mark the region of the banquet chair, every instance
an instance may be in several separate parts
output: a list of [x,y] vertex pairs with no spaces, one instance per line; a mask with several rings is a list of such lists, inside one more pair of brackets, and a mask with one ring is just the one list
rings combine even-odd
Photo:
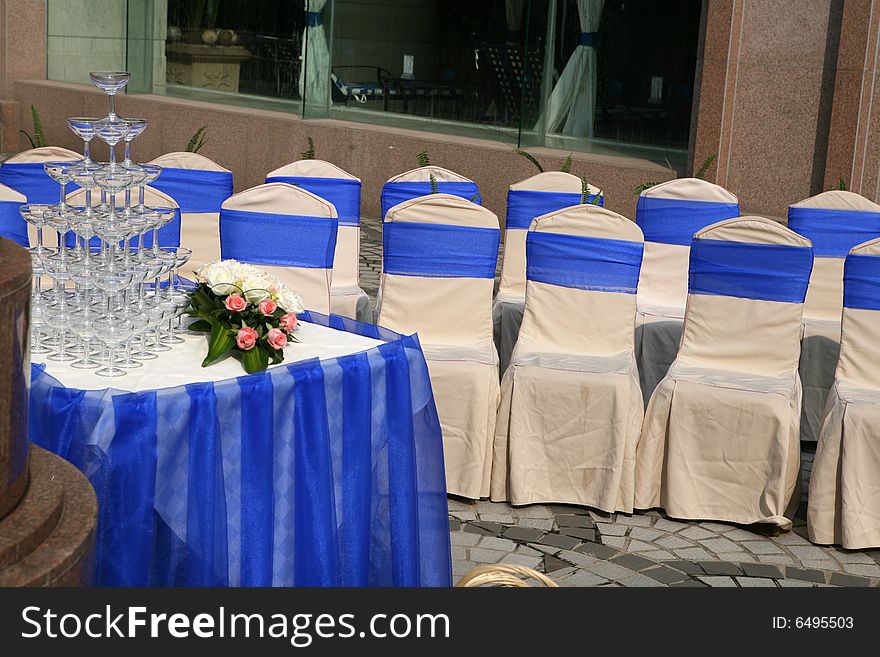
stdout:
[[429,177],[433,175],[437,188],[437,192],[461,197],[480,205],[482,200],[478,186],[471,180],[459,174],[437,166],[430,165],[413,169],[390,178],[383,186],[381,194],[381,210],[383,220],[390,208],[404,201],[432,193],[432,185]]
[[332,203],[337,211],[339,223],[334,259],[331,292],[331,308],[333,313],[364,322],[372,322],[372,314],[369,297],[359,286],[359,268],[361,181],[332,163],[315,159],[309,159],[290,163],[269,173],[265,183],[279,182],[291,184],[303,188]]
[[448,493],[474,499],[489,496],[492,444],[500,395],[497,355],[492,336],[491,305],[500,234],[497,217],[494,213],[465,199],[448,194],[430,194],[391,207],[383,222],[383,270],[380,282],[381,303],[377,324],[407,334],[417,333],[426,358],[442,430]]
[[745,524],[769,523],[788,530],[799,501],[800,444],[799,439],[801,388],[797,370],[800,350],[801,315],[813,259],[810,241],[770,219],[748,216],[719,222],[695,233],[691,248],[688,292],[680,350],[669,370],[650,398],[636,455],[635,508],[663,507],[671,517],[722,521]]
[[337,230],[337,212],[332,204],[304,189],[283,183],[270,183],[257,186],[233,195],[223,203],[220,214],[220,233],[221,257],[255,265],[273,275],[302,298],[306,309],[326,314],[330,313],[330,291]]
[[[523,314],[526,284],[526,235],[533,218],[560,209],[579,204],[582,196],[582,179],[568,173],[552,171],[540,173],[510,186],[508,192],[504,239],[504,250],[499,289],[493,305],[493,320],[495,341],[499,354],[500,372],[502,376],[506,369],[516,341]],[[598,193],[600,206],[605,201],[601,191],[590,185],[588,202],[592,202]]]
[[29,225],[21,216],[19,208],[28,201],[24,195],[5,185],[0,184],[0,236],[11,240],[28,249],[29,244],[28,230]]
[[718,221],[739,216],[739,206],[736,196],[719,186],[696,178],[680,178],[656,185],[642,192],[637,202],[636,221],[645,235],[645,247],[637,297],[636,353],[643,395],[646,403],[660,380],[664,377],[676,355],[681,337],[682,323],[688,292],[688,259],[691,240],[694,233]]
[[537,217],[531,224],[526,241],[526,288],[524,317],[511,362],[502,380],[502,399],[495,437],[490,499],[514,504],[559,503],[584,505],[610,512],[633,512],[635,452],[644,412],[634,353],[636,294],[643,249],[642,231],[627,218],[595,205],[577,205]]
[[843,300],[843,278],[844,260],[852,247],[880,236],[880,206],[855,193],[835,190],[822,193],[789,206],[788,227],[811,240],[814,251],[814,263],[804,308],[804,329],[799,370],[803,387],[803,403],[801,423],[801,440],[815,442],[818,438],[824,405],[833,381],[839,353],[841,315]]
[[149,163],[163,167],[161,174],[151,185],[174,199],[181,208],[180,243],[193,251],[189,261],[179,269],[179,274],[194,279],[194,272],[203,265],[218,260],[220,256],[219,227],[219,214],[222,203],[233,194],[233,173],[203,155],[189,152],[172,152],[154,159]]
[[880,239],[875,239],[852,248],[845,260],[843,279],[843,301],[840,352],[835,379],[824,414],[810,481],[807,521],[809,540],[821,544],[838,544],[845,549],[880,548],[880,453],[878,439],[880,432],[880,352]]

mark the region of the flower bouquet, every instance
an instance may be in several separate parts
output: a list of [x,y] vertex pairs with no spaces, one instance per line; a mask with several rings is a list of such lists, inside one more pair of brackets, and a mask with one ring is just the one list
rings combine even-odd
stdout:
[[297,314],[304,312],[301,298],[271,275],[255,267],[231,259],[206,264],[196,271],[198,286],[191,295],[188,315],[199,318],[189,326],[189,330],[210,333],[208,352],[201,366],[207,367],[229,353],[239,356],[246,372],[251,373],[264,370],[271,364],[281,363],[284,359],[283,350],[289,341],[297,341],[293,334],[297,327]]

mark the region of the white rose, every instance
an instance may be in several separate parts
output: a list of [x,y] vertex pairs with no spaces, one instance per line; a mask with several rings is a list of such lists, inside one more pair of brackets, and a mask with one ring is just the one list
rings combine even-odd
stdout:
[[304,306],[301,297],[284,287],[278,295],[278,305],[289,313],[300,314],[304,311]]
[[225,262],[221,262],[214,265],[209,268],[205,275],[207,284],[213,293],[219,296],[224,296],[237,291],[236,280],[231,268]]
[[268,289],[268,282],[263,275],[252,275],[242,281],[243,294],[249,303],[257,303],[270,296]]

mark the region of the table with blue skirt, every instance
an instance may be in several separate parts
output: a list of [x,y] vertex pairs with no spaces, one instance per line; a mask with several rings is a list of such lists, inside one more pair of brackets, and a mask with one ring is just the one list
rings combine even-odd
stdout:
[[261,373],[246,375],[233,357],[203,369],[200,365],[208,343],[203,335],[186,335],[185,342],[120,378],[109,380],[59,362],[33,362],[30,402],[30,436],[33,442],[71,461],[88,476],[99,498],[96,584],[110,586],[449,586],[452,578],[441,432],[425,361],[416,338],[339,317],[305,313],[296,334],[300,342],[285,347],[285,361]]

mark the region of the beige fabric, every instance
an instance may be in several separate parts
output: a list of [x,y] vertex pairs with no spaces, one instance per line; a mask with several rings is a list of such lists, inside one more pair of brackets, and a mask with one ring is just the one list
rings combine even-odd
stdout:
[[56,161],[74,161],[82,159],[82,155],[71,150],[56,146],[46,146],[23,151],[12,156],[3,162],[7,164],[22,163],[36,163]]
[[[381,305],[377,323],[402,333],[418,333],[427,362],[443,434],[448,493],[474,499],[488,496],[491,470],[491,446],[500,396],[499,389],[497,355],[492,340],[491,306],[493,287],[493,279],[447,278],[391,275],[383,273],[380,283]],[[385,218],[385,224],[396,221],[491,228],[498,230],[498,218],[489,210],[461,198],[445,194],[432,194],[403,202],[390,209]]]
[[153,160],[149,163],[163,167],[194,170],[198,170],[222,172],[231,172],[226,168],[206,157],[197,153],[189,152],[171,152],[158,157]]
[[452,171],[438,166],[431,165],[423,167],[419,167],[397,175],[387,180],[387,183],[404,182],[425,182],[429,181],[432,174],[437,182],[474,182],[468,178]]
[[0,201],[9,201],[18,202],[23,204],[28,201],[24,195],[12,188],[0,183]]
[[[335,208],[331,203],[301,188],[281,183],[271,183],[257,186],[234,195],[223,203],[222,209],[234,210],[293,216],[308,216],[333,218],[337,217]],[[296,293],[300,294],[307,309],[327,314],[330,310],[330,288],[332,277],[332,270],[328,269],[258,265],[259,267],[276,276]],[[254,239],[271,239],[271,236],[254,235]]]
[[[691,519],[710,519],[747,524],[759,522],[773,523],[788,530],[797,502],[799,475],[799,429],[801,390],[797,374],[802,305],[709,295],[688,295],[681,347],[669,372],[655,390],[648,405],[637,452],[635,506],[639,508],[663,507],[670,516]],[[809,241],[767,218],[742,217],[723,221],[696,233],[697,238],[809,247]]]
[[[843,308],[840,355],[835,382],[830,392],[816,452],[810,484],[807,522],[810,540],[823,544],[838,544],[847,549],[880,548],[880,442],[877,438],[880,425],[880,345],[880,312],[872,310]],[[850,253],[880,257],[880,238],[855,247]]]
[[[523,321],[513,356],[502,382],[502,406],[495,434],[491,494],[493,500],[522,504],[545,502],[581,504],[608,511],[633,511],[635,450],[644,413],[633,351],[636,301],[634,294],[575,289],[528,280]],[[598,206],[578,205],[536,218],[529,231],[641,242],[642,232],[632,221]]]

